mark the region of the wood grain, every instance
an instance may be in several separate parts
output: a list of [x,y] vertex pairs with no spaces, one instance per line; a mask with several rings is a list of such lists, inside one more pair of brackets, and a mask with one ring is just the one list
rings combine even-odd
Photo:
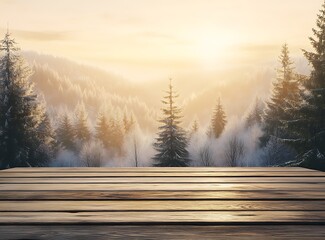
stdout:
[[121,223],[129,225],[146,224],[186,224],[218,224],[244,224],[248,223],[252,225],[255,224],[295,224],[299,223],[310,224],[324,224],[325,220],[325,211],[272,211],[272,214],[268,211],[165,211],[161,212],[157,211],[153,212],[135,212],[130,211],[126,212],[49,212],[2,212],[0,216],[0,224],[49,224],[121,224]]
[[213,239],[272,239],[276,238],[303,239],[324,239],[325,231],[325,173],[301,168],[16,168],[0,171],[0,239],[133,239]]
[[101,167],[44,167],[40,168],[13,168],[2,170],[9,172],[232,172],[236,171],[241,172],[251,171],[255,172],[260,171],[266,172],[281,171],[279,172],[286,171],[284,172],[290,171],[294,171],[305,172],[309,171],[316,172],[316,170],[309,169],[297,167],[236,167],[177,167],[161,167],[157,168],[153,167],[138,167],[140,168],[133,167],[113,167],[109,168]]
[[149,201],[151,200],[136,201],[132,200],[118,201],[80,201],[77,200],[73,201],[0,201],[0,212],[17,212],[21,211],[30,212],[34,211],[53,212],[60,212],[69,211],[67,212],[92,211],[220,211],[224,210],[239,211],[279,211],[283,210],[290,211],[323,211],[325,208],[325,201],[245,201],[232,200],[226,201],[215,201],[207,200],[203,201],[193,200],[163,201],[159,200]]
[[278,239],[313,240],[323,240],[325,233],[325,227],[321,225],[310,225],[306,226],[288,225],[278,225],[274,226],[266,225],[243,226],[239,225],[228,226],[204,226],[182,225],[175,226],[171,225],[134,226],[111,226],[95,225],[91,226],[79,225],[43,225],[39,226],[31,225],[27,226],[17,225],[7,226],[0,226],[1,238],[5,240],[20,240],[24,239],[51,240],[90,240],[125,239],[182,239],[186,240],[193,239],[223,239],[227,240],[231,239],[242,240]]
[[293,191],[266,190],[258,191],[108,191],[88,191],[84,190],[78,191],[74,190],[59,191],[46,190],[42,191],[0,191],[0,200],[127,200],[131,199],[136,200],[187,200],[191,199],[198,200],[250,200],[308,200],[325,200],[325,191],[299,191],[301,190]]
[[216,183],[194,184],[196,183],[188,184],[182,184],[176,183],[172,184],[164,183],[130,184],[122,184],[118,183],[114,184],[104,184],[100,183],[86,184],[48,184],[0,184],[0,193],[3,191],[44,191],[49,190],[56,191],[93,191],[260,191],[276,190],[283,191],[320,191],[325,190],[325,183],[308,183],[290,184],[268,183],[261,184],[251,183],[250,184],[244,183]]
[[189,184],[194,183],[198,184],[225,183],[252,183],[256,184],[273,183],[295,184],[300,183],[325,183],[325,177],[247,177],[243,178],[233,177],[202,177],[198,178],[188,177],[135,177],[131,179],[126,177],[98,177],[91,177],[83,178],[79,177],[71,178],[64,178],[56,177],[58,178],[36,177],[22,178],[18,177],[16,178],[12,178],[0,177],[0,184],[41,184],[45,183],[52,184],[93,184],[100,183],[105,184],[116,183],[123,184],[121,183],[130,184],[146,184],[159,183],[172,184],[176,183]]
[[32,172],[30,173],[25,171],[23,172],[16,172],[2,171],[0,173],[0,177],[5,178],[15,178],[22,177],[26,178],[35,177],[50,177],[54,178],[61,177],[69,177],[71,178],[80,177],[84,178],[89,177],[147,177],[236,177],[240,178],[251,177],[325,177],[325,172],[309,171],[259,171],[255,172],[253,171],[241,172],[237,171],[229,172],[225,171],[219,172],[158,172],[116,172],[112,171],[104,172],[59,172]]

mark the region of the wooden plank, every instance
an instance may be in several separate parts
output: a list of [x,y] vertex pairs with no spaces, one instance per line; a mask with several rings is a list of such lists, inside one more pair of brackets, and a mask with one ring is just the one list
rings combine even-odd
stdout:
[[303,190],[291,191],[270,190],[250,191],[102,191],[104,190],[96,191],[85,191],[87,190],[75,191],[70,190],[60,191],[47,190],[41,191],[27,191],[0,191],[0,200],[139,200],[152,199],[159,200],[186,200],[190,199],[203,200],[249,200],[289,200],[287,199],[295,200],[325,200],[325,191],[307,191]]
[[117,178],[113,177],[102,177],[98,178],[94,177],[86,178],[82,178],[78,177],[74,178],[45,178],[47,177],[39,178],[40,177],[32,178],[0,178],[0,184],[41,184],[45,183],[52,184],[85,184],[100,183],[104,184],[115,183],[138,184],[164,183],[168,184],[181,183],[189,184],[194,183],[198,184],[213,183],[253,183],[257,184],[272,183],[282,183],[286,184],[295,183],[293,184],[302,183],[325,183],[325,177],[247,177],[243,178],[233,177],[220,177],[216,178],[206,177],[197,178],[187,177],[137,177],[131,178],[121,177]]
[[255,172],[251,171],[245,172],[65,172],[33,172],[35,173],[28,172],[24,172],[18,173],[6,171],[0,172],[0,177],[5,178],[16,177],[14,178],[21,177],[25,178],[32,177],[56,177],[54,178],[61,177],[119,177],[325,177],[325,172],[321,172],[317,171],[313,172],[297,171],[298,172],[291,171],[271,172],[267,171],[263,172]]
[[[226,238],[236,236],[240,239],[266,239],[271,236],[288,237],[292,239],[316,239],[324,236],[325,212],[325,174],[321,172],[301,169],[275,169],[269,170],[264,168],[228,169],[142,169],[99,169],[93,168],[63,169],[33,169],[28,168],[0,171],[0,235],[2,239],[95,239],[99,232],[98,237],[111,238],[119,235],[123,239],[153,238],[159,236],[160,239],[169,238],[185,239]],[[116,226],[122,224],[126,226]]]
[[47,225],[37,226],[33,225],[29,226],[14,225],[12,226],[0,226],[0,231],[2,239],[27,239],[50,240],[58,240],[62,239],[69,240],[75,239],[82,240],[133,239],[178,239],[182,240],[195,239],[228,239],[245,240],[276,239],[317,240],[323,240],[325,233],[325,227],[312,225],[306,226],[288,225],[266,226],[262,225],[248,226],[202,226],[182,225],[178,226],[168,225],[138,226],[109,226],[95,225],[90,227],[82,225]]
[[0,216],[0,224],[75,224],[117,224],[121,223],[130,225],[135,224],[152,224],[156,223],[163,224],[182,224],[186,223],[195,224],[248,224],[252,225],[257,224],[308,224],[325,224],[325,211],[272,211],[271,215],[269,211],[173,211],[137,212],[129,211],[127,212],[42,212],[2,212]]
[[16,172],[224,172],[224,171],[228,172],[232,172],[236,171],[240,172],[253,171],[266,171],[271,172],[276,171],[274,172],[283,171],[292,171],[315,172],[316,170],[309,169],[298,167],[174,167],[176,168],[168,167],[137,167],[139,168],[133,167],[44,167],[40,168],[34,167],[36,168],[15,168],[5,169],[1,171]]
[[230,211],[279,211],[283,210],[290,211],[325,211],[325,201],[245,201],[199,201],[195,200],[189,201],[150,201],[146,200],[140,201],[77,201],[0,201],[0,212],[16,212],[23,211],[27,212],[42,211],[50,212],[55,211],[59,212],[66,211],[70,212],[91,211],[220,211],[225,210]]
[[118,183],[114,184],[101,184],[97,183],[95,184],[0,184],[0,191],[44,191],[48,190],[57,191],[73,191],[75,190],[82,191],[80,190],[91,191],[145,191],[207,191],[260,191],[275,190],[298,191],[321,191],[325,190],[325,183],[306,183],[290,184],[268,183],[261,184],[251,183],[216,183],[194,184],[196,183],[188,184],[180,184],[176,183],[172,184],[160,183],[136,184],[122,184]]

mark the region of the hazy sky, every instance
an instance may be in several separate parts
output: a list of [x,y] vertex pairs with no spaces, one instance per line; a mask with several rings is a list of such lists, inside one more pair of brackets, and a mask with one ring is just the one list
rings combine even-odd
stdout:
[[3,36],[8,21],[12,33],[24,50],[33,50],[43,53],[47,53],[101,66],[127,77],[137,79],[146,79],[173,74],[179,71],[186,71],[196,69],[202,71],[217,71],[224,68],[241,65],[246,66],[259,64],[277,58],[282,44],[287,41],[293,56],[301,55],[301,48],[310,48],[308,38],[311,34],[311,28],[315,26],[316,15],[324,0],[140,0],[0,0],[0,32]]

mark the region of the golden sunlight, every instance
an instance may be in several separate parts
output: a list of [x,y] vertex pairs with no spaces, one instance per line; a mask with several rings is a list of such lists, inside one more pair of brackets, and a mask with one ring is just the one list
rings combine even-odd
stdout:
[[217,34],[211,31],[207,31],[198,35],[198,37],[194,44],[194,49],[196,57],[198,60],[200,65],[206,70],[215,70],[225,56],[225,51],[227,48],[229,44],[229,42],[225,41],[226,40],[218,35],[222,35],[221,34]]

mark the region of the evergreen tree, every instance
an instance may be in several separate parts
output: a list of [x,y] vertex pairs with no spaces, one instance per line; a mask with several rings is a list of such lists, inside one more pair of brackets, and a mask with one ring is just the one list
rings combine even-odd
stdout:
[[273,85],[273,90],[272,95],[270,99],[266,104],[266,108],[263,119],[263,130],[264,134],[261,138],[261,145],[265,146],[271,137],[280,138],[288,138],[290,133],[288,132],[286,122],[290,120],[294,117],[293,112],[295,108],[301,103],[299,83],[295,77],[296,75],[293,71],[293,63],[289,56],[288,44],[284,44],[282,48],[281,54],[279,60],[281,67],[277,71],[277,78]]
[[268,144],[264,147],[260,157],[260,159],[264,165],[269,166],[280,166],[288,162],[288,159],[294,159],[296,155],[296,151],[289,145],[284,143],[282,139],[271,137],[267,143]]
[[56,134],[52,126],[51,121],[48,115],[46,113],[43,120],[39,126],[37,133],[37,138],[39,139],[43,139],[42,143],[41,141],[40,143],[40,147],[41,151],[39,151],[38,157],[39,157],[38,161],[41,161],[41,159],[54,159],[55,156],[57,152],[57,147]]
[[102,113],[100,113],[97,119],[96,132],[96,138],[102,142],[105,147],[106,148],[111,150],[115,153],[119,155],[122,155],[122,151],[124,142],[124,138],[123,129],[122,125],[116,120],[112,118],[108,121],[107,117]]
[[104,113],[99,113],[98,118],[97,116],[96,133],[96,138],[99,140],[103,143],[104,147],[108,149],[111,144],[110,141],[110,137],[111,133],[109,123],[107,118]]
[[76,116],[74,128],[75,132],[75,136],[77,141],[82,144],[89,141],[91,138],[91,133],[88,124],[88,118],[84,105],[78,105],[76,111]]
[[199,129],[198,121],[196,120],[194,120],[189,130],[188,131],[188,136],[189,140],[191,140],[193,136],[197,134]]
[[195,119],[191,128],[191,134],[197,133],[198,131],[199,126],[198,125],[198,121],[196,120]]
[[263,105],[260,99],[258,98],[256,98],[255,103],[253,108],[248,115],[246,119],[246,127],[251,127],[256,124],[259,125],[262,123]]
[[67,114],[65,114],[61,117],[57,131],[57,137],[59,145],[60,145],[64,148],[71,151],[75,151],[76,149],[76,147],[74,141],[75,137],[75,133],[73,127],[73,126],[69,117]]
[[153,158],[154,162],[155,160],[154,166],[161,167],[185,167],[189,165],[189,154],[187,150],[187,140],[185,131],[180,126],[181,123],[180,118],[181,118],[180,114],[181,110],[175,104],[175,99],[177,96],[173,90],[173,87],[170,81],[169,88],[167,94],[162,101],[165,107],[162,109],[164,117],[159,122],[162,124],[159,128],[159,132],[155,142],[154,147],[157,153]]
[[313,52],[304,51],[305,56],[313,68],[309,80],[303,82],[305,90],[302,95],[303,100],[300,106],[296,107],[295,119],[287,122],[290,130],[294,135],[291,139],[287,141],[295,147],[299,154],[298,158],[301,166],[311,167],[325,170],[325,3],[324,3],[317,18],[316,27],[313,31],[314,37],[310,37],[311,44],[315,51]]
[[31,72],[30,68],[26,65],[23,59],[19,53],[19,49],[16,45],[15,41],[8,31],[3,40],[0,41],[0,133],[0,168],[24,166],[45,166],[50,159],[50,153],[46,152],[50,146],[44,146],[48,143],[49,131],[42,127],[47,118],[44,107],[40,103],[37,96],[34,92],[33,85],[30,80]]
[[211,124],[210,128],[208,132],[208,136],[210,137],[219,138],[222,133],[224,129],[227,122],[225,113],[222,105],[221,104],[220,98],[218,98],[218,101],[214,112],[211,120]]
[[123,120],[124,130],[125,134],[127,134],[131,131],[135,124],[135,122],[132,114],[129,118],[128,118],[126,114],[124,114]]
[[118,155],[122,155],[122,151],[124,140],[124,136],[121,124],[117,120],[111,119],[110,122],[109,128],[111,133],[110,140],[109,140],[111,144],[111,148],[116,151]]

